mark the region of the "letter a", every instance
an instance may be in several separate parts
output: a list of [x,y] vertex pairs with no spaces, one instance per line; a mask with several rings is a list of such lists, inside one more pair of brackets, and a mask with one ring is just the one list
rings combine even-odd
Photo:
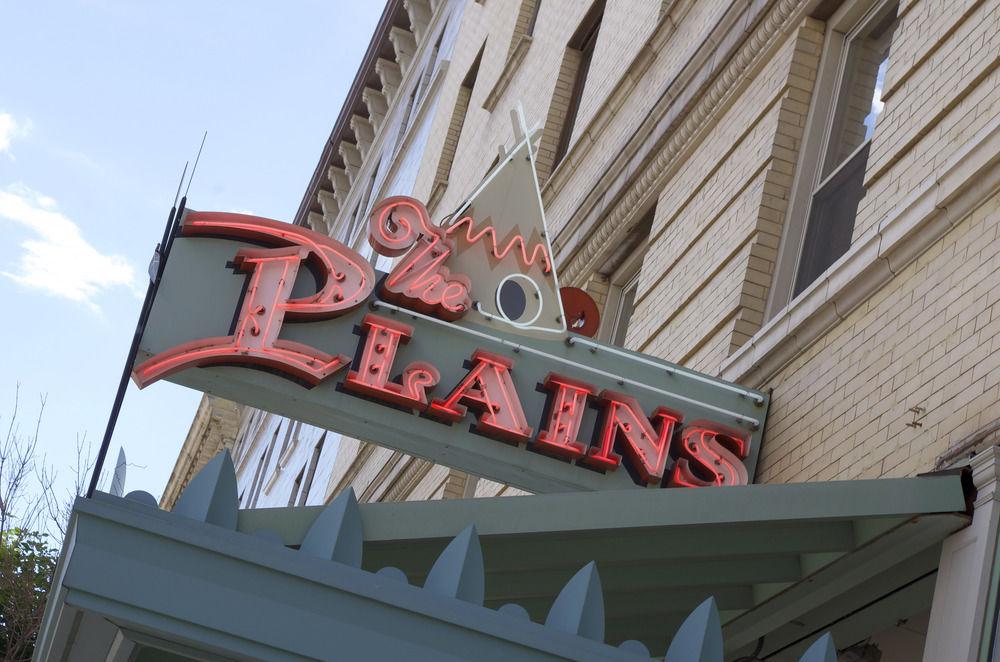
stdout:
[[427,414],[445,421],[457,422],[467,414],[466,404],[478,412],[476,429],[486,435],[509,443],[516,444],[530,440],[533,429],[528,425],[510,373],[513,363],[510,359],[481,350],[476,350],[472,355],[473,366],[467,375],[445,399],[434,399]]

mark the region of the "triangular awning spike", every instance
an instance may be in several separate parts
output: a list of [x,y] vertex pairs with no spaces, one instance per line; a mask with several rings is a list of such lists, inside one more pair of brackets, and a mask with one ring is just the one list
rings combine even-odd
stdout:
[[173,509],[174,513],[200,521],[221,526],[232,530],[236,530],[238,515],[238,505],[237,484],[234,465],[227,449],[217,455],[196,474],[181,494]]
[[665,657],[665,662],[723,662],[723,638],[720,618],[714,597],[709,597],[690,613],[678,629],[672,640]]
[[430,571],[424,584],[424,588],[436,594],[465,601],[482,606],[485,593],[485,575],[482,554],[477,532],[474,525],[470,525],[453,539],[439,556]]
[[360,512],[353,488],[348,488],[329,504],[323,510],[310,527],[300,547],[300,552],[352,566],[357,568],[361,566],[363,546],[363,526]]
[[814,642],[805,652],[798,662],[837,662],[837,654],[831,633],[827,632]]
[[568,633],[597,641],[603,642],[605,625],[603,594],[595,562],[590,562],[575,574],[562,589],[556,598],[545,621],[545,625]]
[[124,449],[120,447],[116,463],[110,488],[110,494],[117,497],[122,497],[124,493],[124,489],[126,477],[127,465]]

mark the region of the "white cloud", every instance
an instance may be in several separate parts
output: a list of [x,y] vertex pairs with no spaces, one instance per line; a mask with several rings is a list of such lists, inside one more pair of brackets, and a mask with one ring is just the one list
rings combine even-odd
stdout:
[[100,311],[93,299],[107,289],[124,286],[138,293],[134,269],[123,256],[103,254],[85,239],[76,223],[59,211],[55,200],[17,183],[0,192],[0,218],[16,223],[34,233],[35,237],[22,242],[23,253],[13,271],[0,271],[1,274],[26,287],[84,304],[95,311]]
[[16,120],[11,114],[0,112],[0,154],[6,154],[9,158],[13,159],[13,155],[10,150],[11,143],[14,139],[24,137],[29,133],[32,127],[31,121],[27,120],[20,122]]

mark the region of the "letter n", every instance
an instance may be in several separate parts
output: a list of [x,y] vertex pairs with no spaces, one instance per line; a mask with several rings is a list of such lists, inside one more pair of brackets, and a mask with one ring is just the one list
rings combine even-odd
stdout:
[[662,407],[656,408],[650,419],[646,418],[638,401],[633,397],[604,389],[597,398],[603,414],[598,427],[598,437],[596,443],[580,461],[595,467],[607,470],[615,469],[622,458],[613,451],[616,446],[623,450],[642,480],[649,484],[659,484],[663,479],[671,440],[674,431],[682,419],[682,415]]

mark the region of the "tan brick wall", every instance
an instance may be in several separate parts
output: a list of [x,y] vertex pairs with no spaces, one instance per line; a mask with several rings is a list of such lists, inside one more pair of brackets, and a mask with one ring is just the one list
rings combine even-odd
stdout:
[[436,181],[447,183],[451,171],[456,150],[468,110],[471,93],[471,89],[460,85],[448,130],[442,147],[441,156],[437,168]]
[[[656,26],[662,4],[660,0],[607,0],[593,57],[577,116],[572,139],[578,140],[596,112],[606,101],[610,92],[621,76],[625,74],[631,61],[646,42],[649,35]],[[591,0],[581,0],[579,4],[588,5]]]
[[[644,124],[656,108],[676,108],[682,100],[660,98],[662,91],[670,82],[679,80],[682,71],[696,49],[705,42],[706,32],[723,14],[730,4],[724,2],[689,0],[678,0],[659,25],[662,35],[660,48],[638,63],[644,67],[641,73],[626,71],[615,80],[605,80],[600,84],[606,89],[626,78],[630,88],[619,96],[605,101],[609,112],[602,115],[598,126],[593,126],[595,114],[588,107],[586,115],[577,121],[583,134],[578,134],[575,140],[579,145],[573,149],[582,153],[578,159],[571,151],[562,167],[565,181],[559,188],[546,190],[544,199],[553,232],[558,235],[564,225],[574,219],[574,213],[593,190],[593,185],[609,173],[609,166],[621,152],[626,140]],[[602,67],[601,59],[596,51],[593,66]],[[611,40],[610,31],[601,34],[599,39]],[[659,3],[648,3],[658,12]],[[654,16],[650,25],[657,24]]]
[[923,182],[927,175],[952,155],[955,149],[1000,113],[1000,28],[1000,3],[990,0],[956,2],[924,0],[908,4],[893,40],[883,99],[885,108],[877,123],[866,175],[867,195],[860,205],[854,236],[859,237],[878,223],[892,207]]
[[580,51],[567,47],[563,52],[562,60],[543,126],[543,130],[538,148],[537,163],[537,171],[539,182],[544,184],[556,165],[555,161],[561,136],[565,128],[566,114],[570,109],[574,87],[582,57]]
[[520,39],[528,36],[531,25],[532,17],[539,8],[538,4],[544,0],[520,0],[514,28],[507,54],[508,59],[512,56],[517,45]]
[[[1000,202],[995,195],[816,343],[767,384],[774,390],[757,479],[766,482],[848,479],[911,475],[932,469],[936,458],[953,442],[1000,416]],[[922,427],[908,427],[915,417],[912,406],[927,410],[918,417]]]
[[[996,303],[1000,199],[992,197],[766,384],[775,389],[758,475],[761,481],[827,480],[911,475],[934,468],[935,461],[950,445],[999,417],[1000,343]],[[943,2],[921,0],[902,4],[900,24],[894,36],[884,94],[885,109],[876,126],[865,180],[869,190],[859,207],[854,239],[869,234],[980,130],[1000,116],[1000,43],[997,39],[1000,2]]]
[[799,145],[818,64],[823,24],[810,18],[785,44],[730,108],[659,195],[648,251],[642,266],[636,309],[625,343],[628,347],[709,371],[756,332],[762,322]]

